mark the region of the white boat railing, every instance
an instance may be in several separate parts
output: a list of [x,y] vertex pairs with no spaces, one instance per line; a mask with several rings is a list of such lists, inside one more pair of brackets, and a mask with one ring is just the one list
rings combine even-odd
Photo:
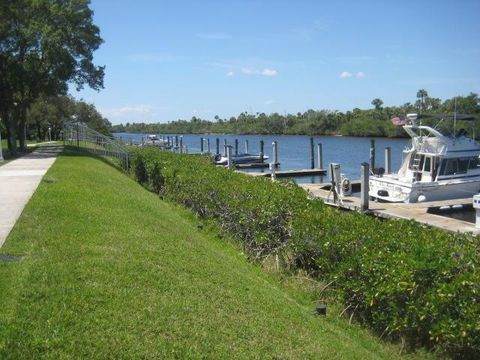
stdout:
[[64,124],[63,137],[65,144],[71,145],[86,151],[100,156],[112,163],[121,167],[124,171],[128,171],[129,165],[129,153],[127,149],[117,141],[88,127],[86,124],[79,122],[69,122]]

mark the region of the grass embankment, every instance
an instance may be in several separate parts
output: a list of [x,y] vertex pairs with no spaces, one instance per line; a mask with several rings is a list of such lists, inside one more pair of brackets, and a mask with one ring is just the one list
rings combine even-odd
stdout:
[[162,201],[129,178],[101,161],[92,158],[66,153],[57,160],[27,206],[0,253],[23,255],[21,262],[0,263],[0,358],[238,358],[347,358],[351,359],[394,358],[398,348],[387,347],[364,331],[335,317],[317,318],[312,315],[312,304],[296,292],[287,291],[272,277],[247,262],[237,249],[197,227],[198,223],[189,212]]

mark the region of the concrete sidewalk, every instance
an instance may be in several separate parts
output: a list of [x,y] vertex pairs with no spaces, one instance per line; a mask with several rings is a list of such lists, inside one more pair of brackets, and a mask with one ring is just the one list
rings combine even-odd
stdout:
[[12,161],[0,167],[0,247],[1,247],[23,210],[25,206],[35,191],[44,175],[56,159],[57,155],[61,152],[62,146],[46,146],[40,147],[31,153],[20,158]]

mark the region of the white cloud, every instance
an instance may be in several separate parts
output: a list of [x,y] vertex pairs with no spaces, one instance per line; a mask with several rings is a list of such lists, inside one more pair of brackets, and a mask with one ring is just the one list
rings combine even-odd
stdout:
[[255,70],[248,68],[242,68],[241,71],[243,74],[248,75],[259,75],[269,77],[277,76],[278,75],[278,71],[274,69],[271,69],[267,68],[260,71],[261,70]]
[[230,72],[227,72],[226,76],[230,77],[234,76],[235,73],[232,71],[228,71]]
[[196,32],[195,37],[200,38],[206,40],[224,40],[231,39],[231,35],[221,32],[209,32],[205,33],[197,33]]
[[161,120],[162,113],[167,109],[167,107],[155,106],[147,104],[140,104],[127,105],[113,108],[98,107],[98,109],[102,115],[108,119],[113,123],[128,122],[156,122]]
[[352,78],[354,76],[358,79],[360,79],[365,78],[366,74],[365,73],[361,71],[357,72],[354,74],[348,71],[344,71],[340,73],[339,78],[342,79]]
[[246,75],[252,75],[256,73],[252,70],[248,68],[243,68],[242,67],[241,72]]
[[265,76],[269,76],[269,77],[278,75],[278,74],[277,70],[273,69],[264,69],[261,73],[261,75]]

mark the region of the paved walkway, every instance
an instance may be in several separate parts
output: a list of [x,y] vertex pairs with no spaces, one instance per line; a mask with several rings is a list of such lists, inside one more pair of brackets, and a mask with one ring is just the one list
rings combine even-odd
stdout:
[[0,166],[0,247],[1,247],[23,210],[25,206],[35,191],[44,175],[54,162],[58,154],[62,150],[62,146],[47,146],[39,148],[31,153],[4,165]]

